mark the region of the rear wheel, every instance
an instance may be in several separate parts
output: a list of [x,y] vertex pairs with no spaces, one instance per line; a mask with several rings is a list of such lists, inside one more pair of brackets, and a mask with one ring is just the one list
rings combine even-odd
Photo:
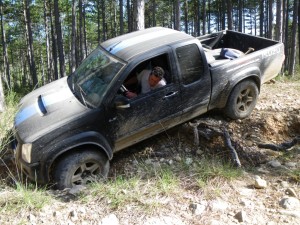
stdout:
[[227,116],[233,119],[241,119],[245,118],[249,116],[253,110],[256,104],[258,98],[258,94],[259,94],[257,86],[254,81],[250,80],[245,80],[236,85],[230,95],[225,108],[224,111]]
[[72,153],[68,155],[58,162],[57,166],[55,167],[54,176],[54,181],[58,189],[71,188],[77,185],[85,185],[89,183],[94,182],[107,177],[109,170],[109,161],[107,157],[102,153],[95,150],[86,150],[84,151],[80,151]]

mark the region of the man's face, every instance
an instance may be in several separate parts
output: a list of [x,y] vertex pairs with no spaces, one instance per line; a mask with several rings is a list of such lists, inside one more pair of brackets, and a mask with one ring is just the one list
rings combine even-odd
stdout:
[[150,87],[154,87],[158,84],[161,79],[161,78],[158,77],[152,74],[151,73],[148,80]]

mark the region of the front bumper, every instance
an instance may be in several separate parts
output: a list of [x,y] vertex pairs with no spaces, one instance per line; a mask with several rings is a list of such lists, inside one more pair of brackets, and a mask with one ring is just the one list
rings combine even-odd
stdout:
[[49,182],[49,177],[47,173],[45,173],[46,169],[45,170],[45,165],[39,162],[29,163],[26,162],[22,159],[21,154],[21,146],[23,146],[19,143],[18,143],[15,154],[16,162],[18,169],[30,180],[34,182],[36,182],[40,184],[45,184]]

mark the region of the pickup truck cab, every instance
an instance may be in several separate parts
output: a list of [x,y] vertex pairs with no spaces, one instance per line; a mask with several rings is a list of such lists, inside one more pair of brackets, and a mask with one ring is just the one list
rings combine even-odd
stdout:
[[[60,189],[88,183],[97,178],[107,176],[109,169],[109,163],[114,153],[174,126],[192,119],[212,109],[221,109],[225,115],[233,119],[242,119],[248,116],[255,106],[261,85],[277,75],[284,59],[283,44],[277,42],[232,31],[225,31],[196,38],[181,32],[166,28],[156,27],[123,35],[101,43],[82,63],[74,73],[35,90],[24,97],[20,103],[20,109],[15,118],[15,126],[17,144],[16,159],[18,165],[29,179],[41,184],[54,183]],[[123,91],[127,89],[139,89],[138,84],[126,87],[126,82],[146,68],[152,68],[156,66],[162,67],[165,72],[166,85],[131,99],[126,98]],[[225,50],[230,55],[231,59],[226,58]],[[249,46],[252,52],[247,53]]]

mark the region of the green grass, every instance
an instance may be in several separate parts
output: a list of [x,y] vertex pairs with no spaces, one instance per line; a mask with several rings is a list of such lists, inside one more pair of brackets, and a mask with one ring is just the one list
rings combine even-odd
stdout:
[[41,189],[38,189],[32,186],[17,185],[17,189],[8,189],[0,192],[1,196],[0,197],[0,204],[1,208],[0,211],[3,212],[17,212],[21,210],[38,210],[42,208],[44,206],[50,204],[51,200],[51,196],[47,195],[45,190]]
[[12,130],[13,122],[15,114],[17,110],[17,105],[19,101],[20,98],[18,97],[16,93],[11,91],[5,97],[5,101],[6,105],[5,107],[5,111],[1,113],[0,120],[0,157],[2,157],[6,150],[9,143],[9,138],[13,135]]

